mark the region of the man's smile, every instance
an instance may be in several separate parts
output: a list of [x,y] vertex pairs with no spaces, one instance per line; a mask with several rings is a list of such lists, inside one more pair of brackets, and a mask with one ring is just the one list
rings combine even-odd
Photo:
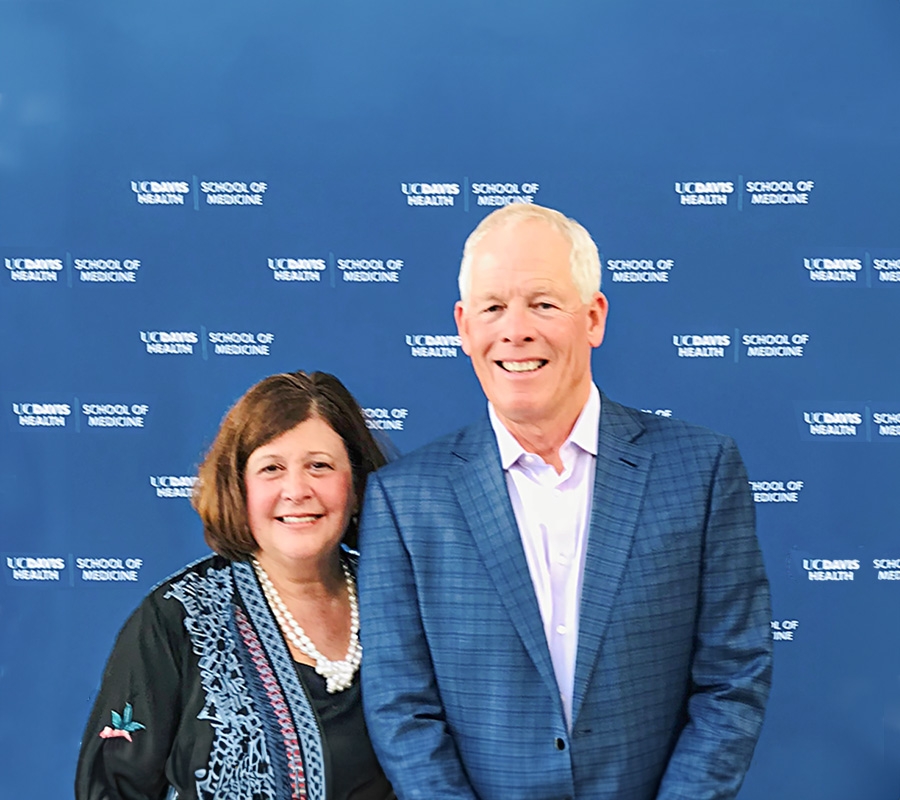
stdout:
[[533,372],[541,368],[547,364],[549,360],[543,359],[536,359],[527,361],[496,361],[495,363],[505,371],[509,372],[518,373]]

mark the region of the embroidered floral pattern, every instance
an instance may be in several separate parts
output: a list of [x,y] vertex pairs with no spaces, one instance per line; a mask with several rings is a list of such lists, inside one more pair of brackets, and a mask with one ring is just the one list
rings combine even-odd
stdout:
[[144,725],[133,720],[133,706],[127,702],[121,715],[116,710],[111,710],[111,717],[112,725],[104,727],[99,734],[100,738],[124,738],[131,743],[132,741],[131,733],[136,731],[145,729]]
[[286,701],[256,634],[243,612],[238,608],[236,612],[237,625],[251,659],[258,672],[270,704],[276,716],[285,747],[292,788],[292,799],[299,800],[306,798],[306,790],[302,759],[297,736]]
[[306,789],[309,800],[325,800],[325,774],[322,744],[315,714],[299,679],[294,663],[260,588],[251,565],[245,562],[235,562],[232,566],[235,581],[253,628],[257,631],[272,670],[286,700],[299,737],[305,766]]
[[230,570],[209,569],[205,576],[189,573],[171,587],[164,597],[172,597],[181,602],[186,612],[185,627],[191,638],[194,652],[198,657],[205,703],[198,718],[210,720],[214,733],[208,769],[197,776],[197,794],[204,800],[217,800],[221,798],[254,798],[258,800],[277,800],[276,784],[265,739],[259,732],[263,727],[259,712],[250,696],[236,651],[236,644],[231,629],[233,583]]

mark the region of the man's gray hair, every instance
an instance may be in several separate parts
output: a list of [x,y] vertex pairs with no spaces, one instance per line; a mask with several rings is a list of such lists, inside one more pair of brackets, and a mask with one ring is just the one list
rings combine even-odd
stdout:
[[472,282],[471,272],[475,248],[488,233],[500,227],[530,220],[541,220],[563,235],[571,246],[569,259],[572,278],[582,302],[588,302],[601,285],[601,269],[599,253],[596,244],[586,229],[576,221],[555,210],[534,204],[516,204],[505,206],[487,215],[472,232],[465,242],[458,280],[461,301],[467,302]]

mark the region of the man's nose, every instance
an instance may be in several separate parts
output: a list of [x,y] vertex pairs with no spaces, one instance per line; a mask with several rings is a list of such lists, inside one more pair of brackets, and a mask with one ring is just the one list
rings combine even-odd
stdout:
[[534,341],[534,328],[529,309],[523,305],[512,304],[507,308],[503,318],[503,327],[502,332],[504,341],[516,344]]

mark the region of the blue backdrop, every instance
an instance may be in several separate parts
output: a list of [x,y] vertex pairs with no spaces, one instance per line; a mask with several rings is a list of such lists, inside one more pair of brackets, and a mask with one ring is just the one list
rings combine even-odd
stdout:
[[537,202],[561,209],[587,226],[600,246],[611,309],[607,339],[594,358],[596,380],[610,396],[648,411],[701,423],[736,436],[749,467],[772,589],[775,681],[765,728],[741,800],[896,800],[900,789],[900,472],[900,375],[897,356],[900,285],[900,4],[895,0],[754,0],[738,4],[683,0],[377,2],[153,2],[4,0],[0,5],[0,614],[0,798],[69,797],[81,731],[116,630],[151,585],[206,550],[187,498],[196,466],[226,409],[253,381],[277,371],[324,368],[342,378],[401,453],[471,420],[485,405],[452,323],[457,267],[464,237],[490,209],[509,202]]

